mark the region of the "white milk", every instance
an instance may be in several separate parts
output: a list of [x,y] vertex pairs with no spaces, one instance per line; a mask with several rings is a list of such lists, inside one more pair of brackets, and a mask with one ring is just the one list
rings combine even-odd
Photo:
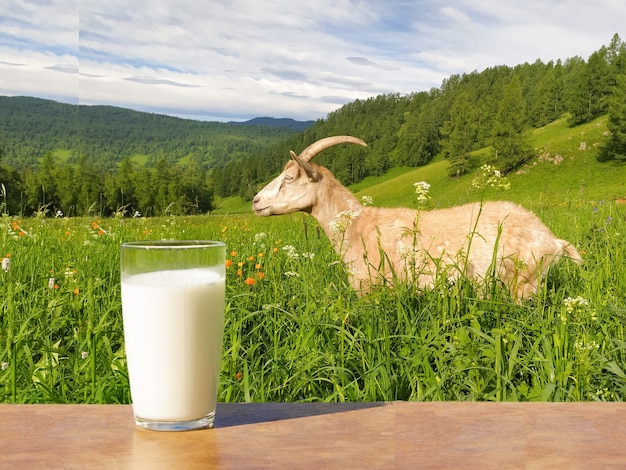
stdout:
[[190,421],[206,416],[215,411],[218,379],[220,367],[224,321],[224,304],[225,278],[211,269],[191,269],[175,271],[163,271],[134,275],[123,278],[121,284],[125,343],[134,413],[136,417],[157,421]]

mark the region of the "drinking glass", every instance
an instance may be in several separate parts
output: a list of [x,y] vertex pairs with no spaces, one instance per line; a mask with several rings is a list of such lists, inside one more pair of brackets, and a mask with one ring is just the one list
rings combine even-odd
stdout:
[[225,243],[213,241],[192,240],[188,241],[149,241],[124,243],[121,247],[121,292],[125,345],[133,409],[136,425],[145,429],[171,431],[211,428],[214,422],[221,357],[224,322],[225,282]]

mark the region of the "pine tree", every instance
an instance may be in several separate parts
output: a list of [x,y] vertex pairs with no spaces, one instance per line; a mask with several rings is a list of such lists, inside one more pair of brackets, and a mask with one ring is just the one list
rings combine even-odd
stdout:
[[457,97],[451,107],[449,119],[444,123],[444,127],[442,132],[445,138],[443,146],[444,151],[450,162],[449,173],[452,176],[460,176],[472,170],[471,163],[470,152],[475,141],[476,129],[474,113],[466,92],[462,92]]
[[505,89],[499,105],[492,133],[492,143],[494,151],[494,158],[496,166],[502,171],[507,172],[518,167],[532,156],[532,151],[526,125],[526,108],[519,79],[515,74]]
[[610,135],[606,144],[602,149],[598,158],[599,161],[619,160],[626,160],[626,75],[616,75],[616,85],[614,88],[613,93],[609,101],[609,113],[607,125]]
[[550,67],[546,73],[539,81],[536,85],[535,100],[530,106],[529,119],[533,127],[541,127],[559,118],[564,113],[563,97],[564,93],[563,68],[559,59],[556,65]]
[[589,122],[599,116],[607,112],[608,106],[608,97],[611,92],[611,76],[609,63],[607,61],[607,49],[603,46],[600,50],[591,54],[588,61],[578,74],[568,107],[571,114],[569,121],[571,125],[577,125]]

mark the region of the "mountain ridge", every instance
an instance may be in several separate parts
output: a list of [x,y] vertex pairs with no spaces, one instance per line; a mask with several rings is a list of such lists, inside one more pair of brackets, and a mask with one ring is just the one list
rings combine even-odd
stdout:
[[229,121],[228,124],[243,125],[260,125],[272,127],[283,127],[297,131],[303,131],[314,125],[316,121],[311,120],[307,121],[299,121],[289,118],[276,118],[264,116],[262,117],[256,117],[247,121],[241,122]]
[[[12,97],[0,95],[0,148],[2,152],[2,162],[18,169],[34,165],[47,153],[60,151],[68,156],[67,163],[77,163],[81,156],[112,169],[125,158],[138,155],[151,156],[154,161],[162,155],[172,163],[181,159],[193,157],[209,168],[246,155],[259,153],[269,145],[279,142],[298,132],[298,122],[293,120],[276,120],[268,118],[254,120],[249,124],[194,120],[167,115],[133,110],[116,106],[69,104],[47,99],[25,96]],[[281,122],[292,127],[285,127]]]

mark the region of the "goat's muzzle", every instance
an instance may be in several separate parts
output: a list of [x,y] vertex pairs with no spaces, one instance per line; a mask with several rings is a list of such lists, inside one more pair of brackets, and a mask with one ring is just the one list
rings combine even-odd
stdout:
[[255,196],[253,200],[252,209],[255,213],[256,215],[261,216],[266,216],[271,215],[271,210],[269,206],[262,206],[261,204],[261,200],[258,195],[256,196]]

